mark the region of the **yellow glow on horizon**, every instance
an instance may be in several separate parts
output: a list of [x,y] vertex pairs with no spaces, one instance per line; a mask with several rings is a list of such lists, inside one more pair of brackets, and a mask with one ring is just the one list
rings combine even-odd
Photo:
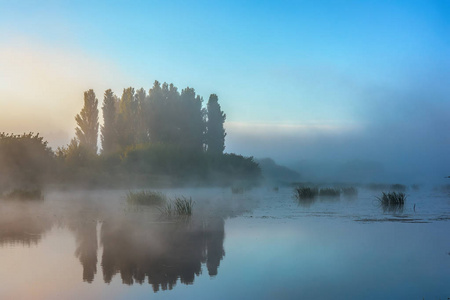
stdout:
[[96,59],[82,55],[79,51],[71,51],[67,49],[44,46],[38,43],[22,39],[18,39],[13,42],[0,47],[0,131],[16,133],[29,132],[38,132],[54,145],[61,145],[67,143],[74,134],[75,123],[74,117],[81,109],[83,105],[83,92],[91,88],[95,91],[101,104],[104,90],[118,86],[117,82],[122,74],[111,64],[100,59]]

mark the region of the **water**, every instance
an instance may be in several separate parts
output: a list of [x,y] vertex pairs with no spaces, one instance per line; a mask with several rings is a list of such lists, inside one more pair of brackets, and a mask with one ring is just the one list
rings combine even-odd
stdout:
[[357,197],[321,198],[304,205],[295,200],[292,188],[282,188],[277,192],[268,188],[261,188],[234,196],[229,189],[185,189],[163,190],[170,197],[183,195],[192,197],[195,202],[194,215],[189,219],[174,221],[161,217],[160,210],[149,207],[130,207],[125,200],[126,191],[85,191],[47,192],[45,201],[36,203],[4,201],[0,203],[0,299],[178,299],[411,299],[447,299],[450,295],[450,195],[445,191],[422,188],[418,191],[408,190],[407,202],[402,210],[382,210],[375,197],[381,192],[360,189]]

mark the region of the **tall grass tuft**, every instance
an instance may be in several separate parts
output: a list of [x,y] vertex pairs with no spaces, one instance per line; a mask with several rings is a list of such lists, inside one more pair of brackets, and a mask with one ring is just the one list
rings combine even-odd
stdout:
[[381,204],[387,206],[395,206],[404,205],[406,198],[406,197],[405,193],[401,192],[391,192],[387,193],[383,192],[381,197],[377,197]]
[[319,196],[334,197],[339,197],[341,193],[340,189],[328,188],[321,188],[319,191]]
[[151,191],[146,191],[145,190],[138,192],[134,192],[130,191],[128,192],[126,197],[129,204],[136,205],[163,205],[166,201],[166,196],[163,194],[159,192]]
[[167,203],[161,210],[163,214],[169,217],[176,216],[191,216],[192,214],[194,203],[191,198],[187,198],[183,196],[181,197],[177,197],[172,201]]
[[295,197],[300,200],[307,199],[311,199],[317,196],[318,194],[318,188],[304,187],[299,187],[295,188]]

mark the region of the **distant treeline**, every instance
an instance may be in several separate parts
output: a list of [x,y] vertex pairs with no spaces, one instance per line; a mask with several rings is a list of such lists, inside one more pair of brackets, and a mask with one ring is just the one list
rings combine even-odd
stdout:
[[[226,116],[219,105],[217,95],[211,94],[205,108],[202,106],[203,100],[193,89],[188,87],[179,92],[175,85],[156,81],[148,93],[142,88],[136,91],[132,87],[124,89],[121,97],[116,96],[110,89],[105,91],[101,108],[103,112],[103,125],[99,126],[99,117],[98,100],[93,90],[84,91],[84,106],[75,119],[77,123],[75,136],[67,146],[59,148],[54,152],[38,134],[26,134],[20,135],[0,134],[0,167],[2,171],[0,186],[3,190],[16,186],[38,186],[48,182],[61,183],[69,183],[106,186],[133,185],[210,184],[230,185],[237,180],[244,180],[253,183],[259,180],[261,173],[258,165],[252,158],[233,154],[224,154],[226,133],[224,127]],[[96,149],[100,132],[101,150]]]

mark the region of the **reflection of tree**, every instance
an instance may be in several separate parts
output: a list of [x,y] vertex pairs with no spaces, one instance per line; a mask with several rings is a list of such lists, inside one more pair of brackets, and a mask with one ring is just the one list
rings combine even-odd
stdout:
[[76,238],[76,247],[75,255],[80,261],[83,267],[83,280],[91,283],[93,280],[97,270],[97,249],[98,245],[97,238],[96,222],[80,222],[74,226],[74,224],[68,225],[74,233]]
[[105,222],[102,227],[101,238],[104,250],[102,260],[103,277],[106,283],[110,282],[116,273],[120,273],[123,283],[132,285],[135,281],[142,284],[146,279],[153,287],[154,291],[170,289],[175,285],[178,279],[184,284],[192,284],[196,275],[198,276],[202,271],[201,263],[206,263],[208,271],[211,276],[216,275],[219,264],[224,255],[223,245],[224,237],[224,221],[222,217],[208,222],[196,222],[192,220],[187,223],[183,222],[173,223],[133,224],[126,222],[121,223]]

